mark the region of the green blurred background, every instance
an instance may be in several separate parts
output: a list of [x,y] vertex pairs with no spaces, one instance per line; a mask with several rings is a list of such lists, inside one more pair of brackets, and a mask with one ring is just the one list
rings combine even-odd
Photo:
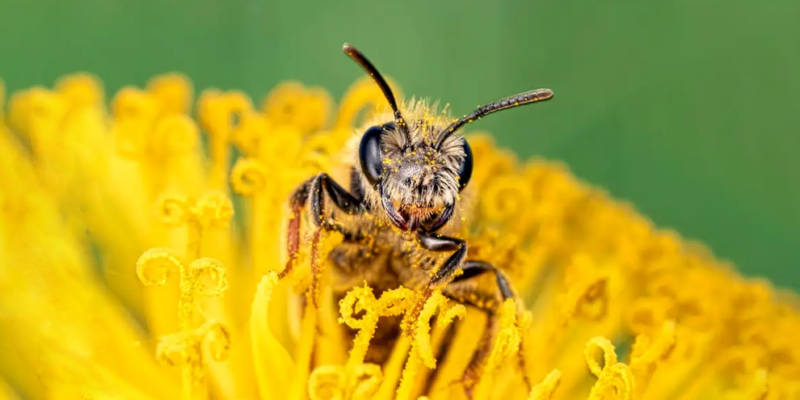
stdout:
[[677,228],[684,236],[708,242],[718,256],[731,260],[747,273],[771,278],[780,285],[800,288],[800,267],[795,262],[800,243],[800,158],[794,156],[800,148],[800,30],[797,26],[800,1],[686,0],[652,2],[624,0],[588,1],[400,1],[384,2],[356,0],[275,2],[235,0],[124,0],[2,0],[0,11],[0,73],[10,90],[51,83],[59,76],[82,70],[101,76],[109,93],[127,84],[143,85],[147,79],[162,72],[179,71],[191,76],[197,88],[242,89],[258,99],[281,80],[292,79],[325,86],[338,97],[362,72],[340,52],[342,42],[353,42],[409,94],[432,97],[450,103],[455,113],[467,113],[477,104],[531,88],[550,87],[557,93],[554,101],[487,118],[472,128],[495,132],[498,142],[525,156],[539,155],[566,161],[580,177],[609,189],[614,196],[629,200],[661,226]]

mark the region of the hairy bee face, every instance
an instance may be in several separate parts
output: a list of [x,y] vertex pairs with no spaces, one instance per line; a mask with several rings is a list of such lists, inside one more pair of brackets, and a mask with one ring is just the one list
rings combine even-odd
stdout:
[[359,158],[363,175],[380,197],[380,204],[387,217],[401,230],[433,233],[442,228],[452,217],[460,191],[468,184],[472,171],[472,155],[467,141],[461,136],[451,135],[436,147],[438,141],[447,125],[444,121],[426,120],[420,119],[402,128],[395,123],[389,123],[369,128],[362,137],[359,152]]
[[372,187],[364,192],[371,205],[381,207],[391,221],[401,230],[422,233],[432,233],[438,231],[452,218],[459,192],[468,184],[472,171],[472,155],[468,144],[464,138],[454,133],[464,126],[487,115],[503,110],[550,99],[554,95],[550,89],[537,89],[507,97],[479,107],[473,112],[454,121],[449,121],[441,115],[431,118],[431,109],[419,101],[402,111],[389,85],[371,62],[353,46],[344,43],[343,51],[370,75],[382,92],[393,112],[393,122],[372,126],[363,134],[359,150],[359,159],[363,177]]

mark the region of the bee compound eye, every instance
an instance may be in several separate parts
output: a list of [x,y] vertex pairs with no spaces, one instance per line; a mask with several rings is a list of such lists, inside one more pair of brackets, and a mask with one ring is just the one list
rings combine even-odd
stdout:
[[382,126],[373,126],[366,131],[362,137],[359,148],[359,158],[362,172],[373,187],[379,184],[381,179],[382,164],[381,155],[381,139],[384,129]]
[[471,149],[466,139],[464,139],[464,150],[465,156],[461,163],[459,173],[459,189],[462,190],[466,187],[469,182],[470,181],[473,169],[473,157]]

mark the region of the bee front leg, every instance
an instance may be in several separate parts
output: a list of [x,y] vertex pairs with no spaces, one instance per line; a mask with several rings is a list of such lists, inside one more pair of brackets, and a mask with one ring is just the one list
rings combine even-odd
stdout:
[[[453,251],[453,253],[433,275],[429,283],[423,292],[421,298],[407,316],[407,334],[412,334],[410,321],[415,321],[419,316],[426,302],[432,295],[435,288],[445,286],[444,294],[449,297],[454,297],[455,293],[449,293],[447,285],[472,278],[491,271],[495,276],[499,295],[504,300],[515,297],[508,280],[502,272],[491,264],[480,261],[465,261],[468,246],[466,242],[460,239],[443,236],[431,236],[420,234],[418,243],[425,249],[438,252]],[[463,300],[470,305],[474,305],[486,313],[488,317],[483,337],[462,378],[466,394],[471,398],[480,370],[491,350],[496,332],[497,315],[496,310],[497,304],[494,298],[486,299],[479,299],[477,295],[469,299],[463,296],[455,296],[456,300]],[[520,367],[525,371],[524,362],[520,354]],[[525,374],[525,383],[530,385]],[[455,276],[460,269],[462,274]]]
[[299,245],[301,224],[301,218],[300,213],[306,205],[311,184],[315,177],[305,181],[295,190],[290,198],[290,203],[291,213],[289,217],[287,232],[287,243],[288,259],[285,268],[279,274],[279,279],[287,276],[293,269],[299,249]]
[[473,260],[469,260],[464,263],[461,269],[463,273],[452,280],[453,283],[462,281],[481,275],[489,271],[495,275],[497,287],[502,298],[504,300],[515,298],[515,296],[507,279],[503,273],[497,268],[486,262]]
[[449,283],[453,278],[466,257],[468,247],[466,242],[460,239],[444,236],[431,236],[420,234],[418,237],[420,245],[425,249],[437,252],[444,252],[453,251],[452,255],[446,260],[442,267],[437,270],[431,278],[428,287],[432,289],[439,286]]
[[426,287],[424,288],[420,298],[408,314],[407,312],[404,323],[405,333],[410,336],[413,334],[413,323],[419,316],[426,302],[433,294],[436,288],[444,286],[452,279],[459,267],[463,262],[467,253],[467,243],[460,239],[444,236],[431,236],[423,234],[419,234],[418,239],[418,243],[425,249],[437,252],[453,252],[443,265],[434,273]]
[[[444,289],[444,294],[449,297],[482,310],[488,315],[484,334],[462,377],[462,381],[467,395],[471,399],[473,388],[477,385],[480,370],[491,351],[496,333],[497,309],[496,297],[498,293],[503,301],[516,298],[506,277],[499,269],[487,262],[471,260],[465,262],[462,268],[463,273],[455,278],[448,287]],[[452,289],[459,283],[481,275],[488,272],[493,273],[496,279],[497,293],[488,299],[483,295],[466,290],[458,291]],[[530,391],[532,386],[528,376],[524,358],[522,354],[524,343],[520,343],[520,352],[518,358],[519,366],[523,373],[524,380]]]
[[[291,197],[290,204],[292,213],[290,217],[287,233],[287,247],[289,255],[285,269],[279,273],[279,279],[287,276],[293,269],[299,249],[301,222],[300,213],[305,207],[309,199],[314,224],[317,228],[313,235],[311,252],[313,273],[312,282],[312,293],[316,293],[316,282],[318,273],[316,260],[318,256],[317,249],[320,238],[320,229],[337,230],[341,225],[334,221],[326,220],[325,209],[325,197],[329,198],[337,208],[346,213],[351,215],[363,213],[365,209],[363,202],[352,195],[325,173],[321,173],[302,183],[295,191]],[[316,303],[316,296],[312,296],[314,300]]]

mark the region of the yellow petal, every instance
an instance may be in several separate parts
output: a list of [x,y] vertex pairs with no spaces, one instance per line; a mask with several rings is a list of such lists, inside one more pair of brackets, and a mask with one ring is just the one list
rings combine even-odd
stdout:
[[264,276],[258,286],[251,312],[250,327],[253,351],[254,367],[256,373],[257,383],[262,400],[284,400],[288,398],[290,385],[293,379],[295,369],[294,362],[290,354],[273,335],[268,325],[268,308],[273,289],[278,283],[277,273],[271,272]]
[[[2,377],[0,377],[0,400],[19,400],[19,398],[12,388],[8,385]],[[0,96],[2,96],[2,86],[0,86]],[[2,85],[2,81],[0,81],[0,85]],[[2,97],[0,97],[0,101],[2,101]]]

